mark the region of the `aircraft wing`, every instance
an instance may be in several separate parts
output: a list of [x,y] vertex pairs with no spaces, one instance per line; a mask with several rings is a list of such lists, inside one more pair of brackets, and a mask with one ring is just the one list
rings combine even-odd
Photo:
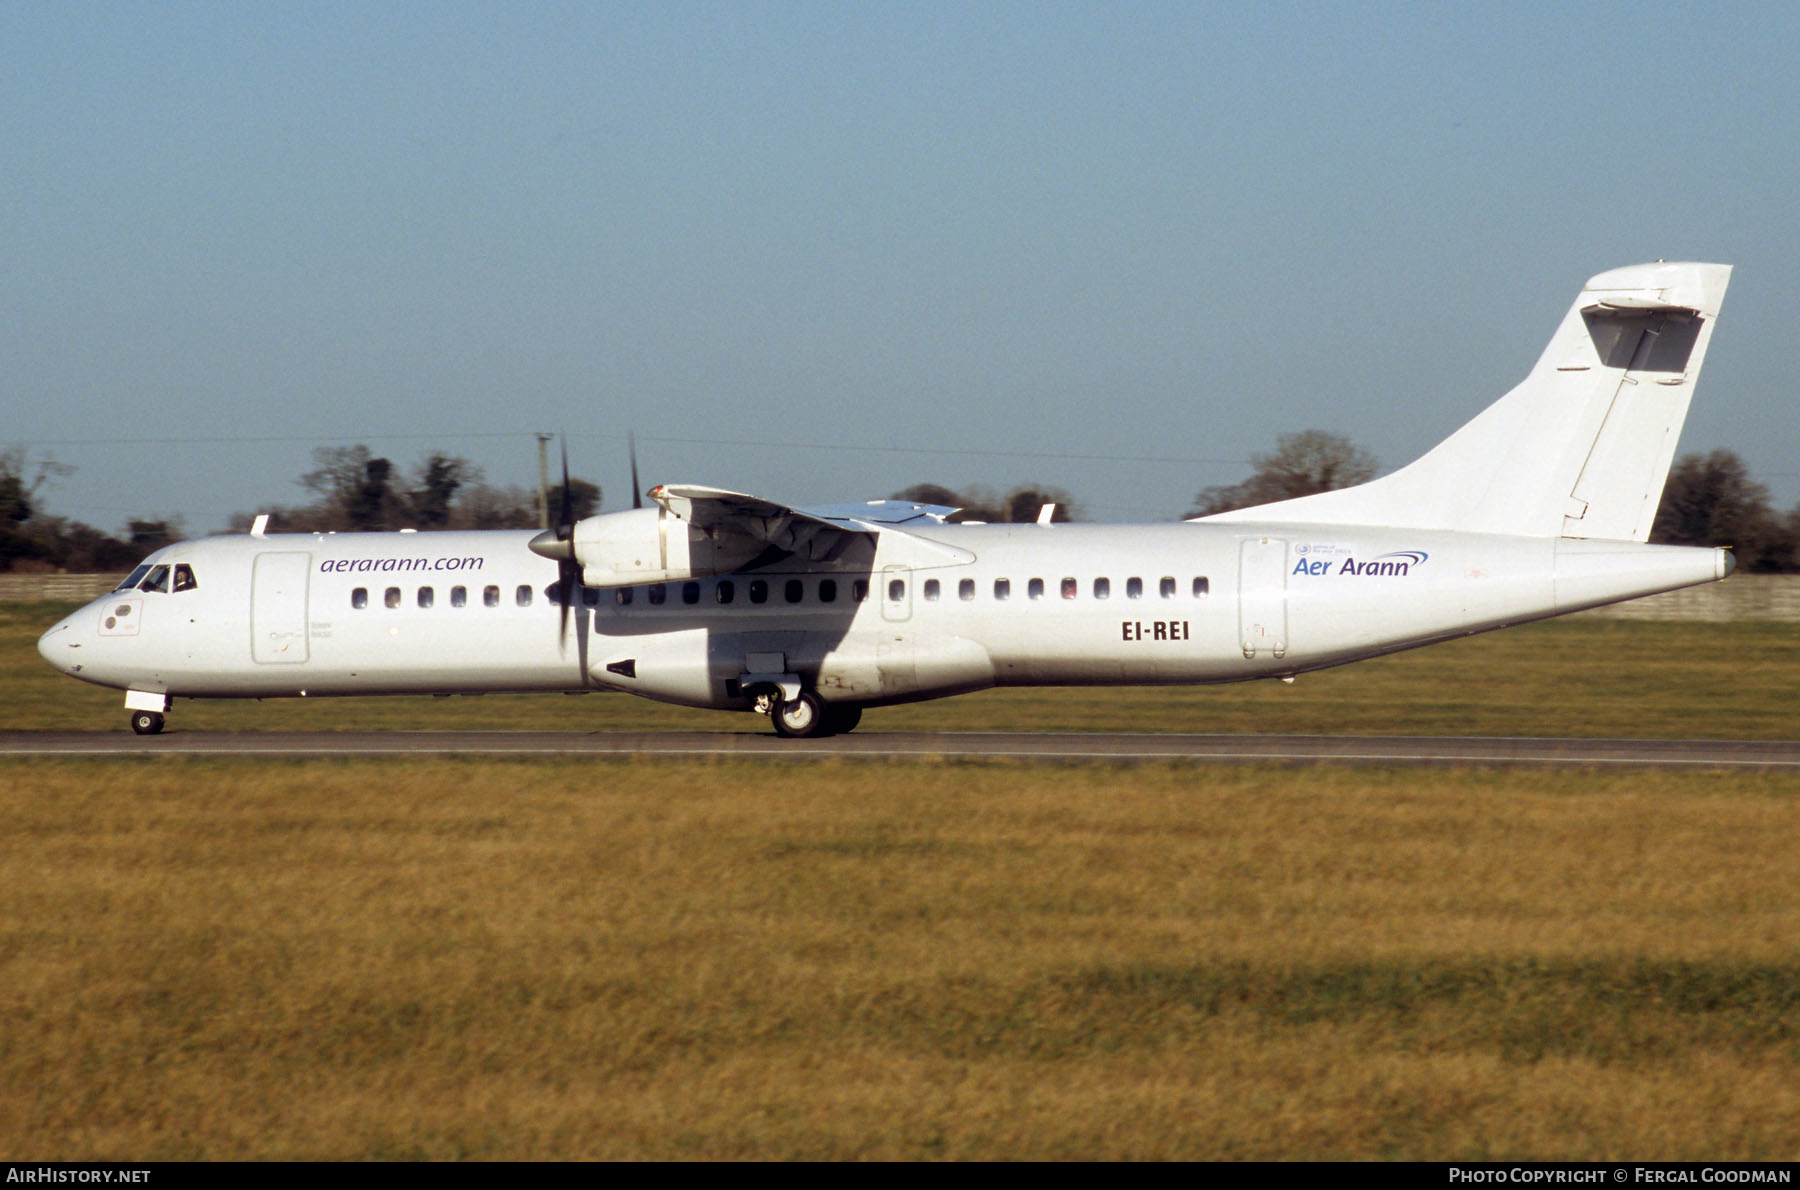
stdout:
[[834,522],[878,526],[894,526],[911,525],[915,527],[944,523],[947,517],[960,510],[952,507],[917,503],[909,501],[889,499],[839,505],[819,506],[798,510],[802,514]]
[[754,496],[696,485],[664,485],[653,487],[646,495],[657,505],[710,537],[747,538],[808,560],[822,560],[837,556],[849,537],[871,538],[883,530],[939,524],[956,509],[890,499],[799,510]]

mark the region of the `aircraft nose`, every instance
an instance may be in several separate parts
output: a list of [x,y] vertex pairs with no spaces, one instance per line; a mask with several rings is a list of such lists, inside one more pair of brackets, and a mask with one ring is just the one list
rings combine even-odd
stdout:
[[59,671],[68,672],[77,667],[76,653],[80,646],[77,635],[73,629],[75,617],[70,615],[43,634],[38,641],[38,651],[43,659]]

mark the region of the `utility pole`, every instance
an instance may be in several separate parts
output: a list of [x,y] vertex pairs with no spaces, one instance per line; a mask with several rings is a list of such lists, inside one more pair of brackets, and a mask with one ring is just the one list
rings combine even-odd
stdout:
[[538,508],[540,527],[546,529],[551,528],[549,511],[547,447],[554,435],[546,433],[536,433],[538,448],[540,476],[538,499]]

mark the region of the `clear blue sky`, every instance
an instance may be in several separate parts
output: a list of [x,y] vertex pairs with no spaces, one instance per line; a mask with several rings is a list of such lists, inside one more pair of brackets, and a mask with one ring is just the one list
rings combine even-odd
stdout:
[[1094,520],[1169,519],[1204,485],[1237,481],[1278,433],[1314,427],[1345,433],[1394,468],[1423,451],[1522,377],[1587,275],[1655,258],[1720,260],[1738,267],[1681,449],[1736,448],[1785,508],[1800,500],[1792,279],[1800,276],[1800,23],[1790,5],[908,3],[94,4],[13,0],[0,8],[0,439],[77,467],[48,492],[50,510],[116,530],[129,515],[182,515],[191,533],[221,528],[229,513],[298,502],[313,446],[364,442],[406,467],[432,448],[471,457],[495,483],[535,483],[535,430],[567,430],[575,469],[627,502],[624,433],[637,429],[645,481],[703,482],[803,504],[880,496],[913,482],[1047,482],[1071,489]]

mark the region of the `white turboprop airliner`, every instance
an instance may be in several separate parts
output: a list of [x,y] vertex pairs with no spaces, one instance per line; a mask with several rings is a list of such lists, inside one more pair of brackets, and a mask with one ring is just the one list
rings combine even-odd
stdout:
[[1412,465],[1366,484],[1176,524],[946,524],[951,509],[894,502],[803,510],[700,486],[653,487],[652,506],[595,516],[544,531],[241,535],[180,542],[153,553],[112,593],[62,620],[38,646],[53,667],[87,682],[123,689],[134,731],[159,732],[173,699],[608,689],[696,707],[766,712],[784,737],[849,731],[866,708],[1010,685],[1198,684],[1280,677],[1726,577],[1734,566],[1727,550],[1644,545],[1728,281],[1729,266],[1661,262],[1609,271],[1589,280],[1525,381]]

